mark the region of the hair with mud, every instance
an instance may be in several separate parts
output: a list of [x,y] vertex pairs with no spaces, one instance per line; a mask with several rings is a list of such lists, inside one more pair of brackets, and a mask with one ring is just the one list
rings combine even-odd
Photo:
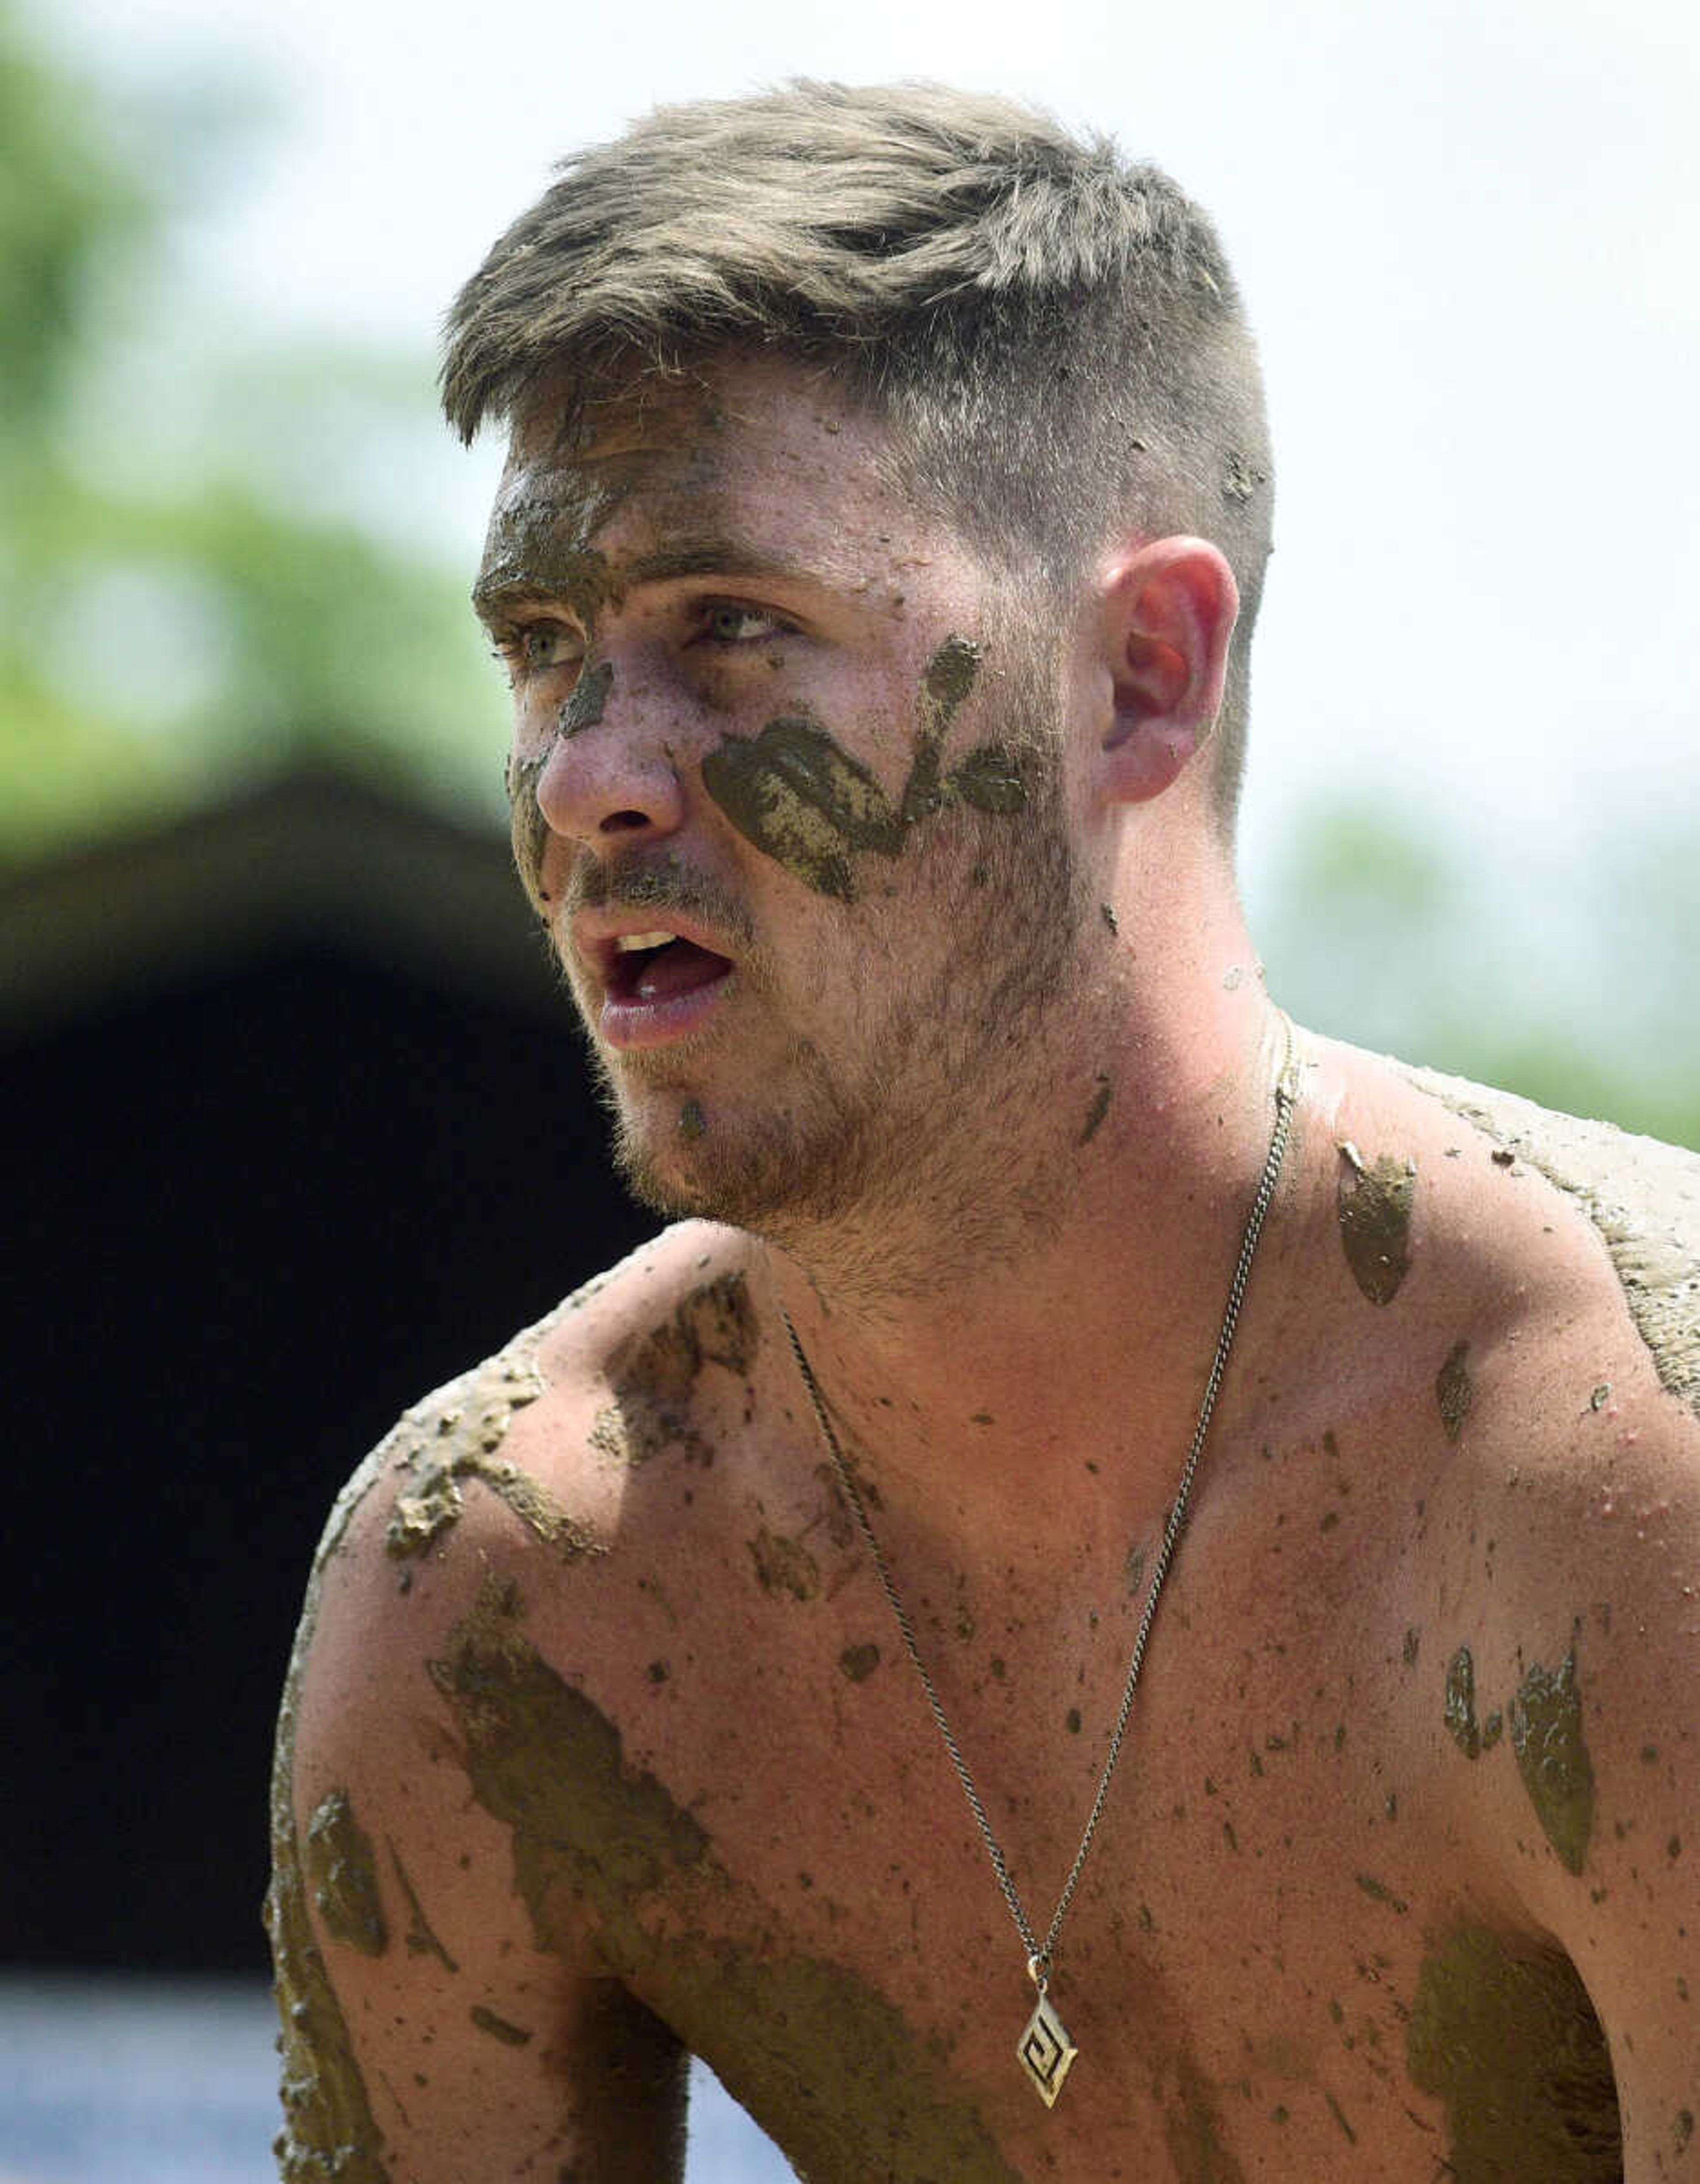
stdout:
[[1242,599],[1218,735],[1217,806],[1230,832],[1243,760],[1249,650],[1269,546],[1272,469],[1256,348],[1211,221],[1158,168],[1126,163],[1109,139],[1077,140],[1046,115],[1012,101],[922,84],[865,88],[802,81],[755,98],[659,109],[614,142],[571,155],[543,198],[502,235],[449,314],[442,385],[448,419],[468,442],[488,416],[516,422],[546,387],[571,432],[585,404],[648,370],[677,371],[732,350],[777,353],[820,368],[893,432],[892,482],[1007,576],[1041,580],[1060,604],[1117,536],[1190,532],[1212,539],[1233,566]]

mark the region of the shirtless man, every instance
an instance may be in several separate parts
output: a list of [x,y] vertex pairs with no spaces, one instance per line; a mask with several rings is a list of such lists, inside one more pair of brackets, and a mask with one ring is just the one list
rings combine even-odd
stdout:
[[[511,673],[516,855],[587,1024],[634,1187],[680,1223],[405,1418],[337,1504],[314,1575],[280,1730],[273,1920],[285,2037],[284,2176],[433,2184],[678,2176],[688,2053],[700,2055],[815,2184],[1666,2178],[1700,2176],[1700,1161],[1292,1030],[1263,990],[1235,893],[1231,823],[1271,491],[1253,348],[1210,226],[1169,184],[1000,101],[816,88],[664,114],[572,164],[465,290],[451,321],[445,388],[458,426],[499,415],[513,436],[476,601]],[[534,1144],[538,1220],[571,1219],[572,1181]],[[1114,1730],[1144,1618],[1151,1632],[1119,1749]]]

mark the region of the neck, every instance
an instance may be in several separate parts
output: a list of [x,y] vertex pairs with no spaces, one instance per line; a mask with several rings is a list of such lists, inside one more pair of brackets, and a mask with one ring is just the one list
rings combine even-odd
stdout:
[[[1028,1209],[1017,1249],[934,1251],[929,1279],[924,1236],[985,1235],[984,1208],[961,1206],[953,1227],[918,1193],[919,1216],[884,1238],[870,1229],[796,1240],[767,1252],[775,1290],[794,1323],[848,1451],[906,1531],[938,1534],[957,1558],[1087,1553],[1089,1541],[1116,1542],[1166,1508],[1195,1427],[1245,1229],[1276,1121],[1275,1089],[1286,1048],[1285,1024],[1251,976],[1177,1037],[1149,1021],[1123,1039],[1109,1067],[1079,1068],[1063,1145],[1024,1171],[1012,1195]],[[1032,1201],[1035,1175],[1045,1177],[1043,1206]]]

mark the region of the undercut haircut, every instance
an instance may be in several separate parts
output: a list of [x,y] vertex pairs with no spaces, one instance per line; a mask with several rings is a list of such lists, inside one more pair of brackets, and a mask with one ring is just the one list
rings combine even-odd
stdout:
[[1273,471],[1256,348],[1213,224],[1159,168],[1124,161],[1109,138],[1076,139],[1046,114],[1010,100],[920,83],[867,88],[800,81],[757,97],[659,109],[612,142],[573,153],[543,198],[509,228],[456,298],[447,322],[442,390],[448,420],[468,443],[488,417],[517,424],[546,395],[571,433],[588,406],[648,372],[681,373],[733,352],[776,354],[818,369],[892,433],[894,483],[1016,583],[1043,582],[1059,606],[1118,538],[1192,533],[1215,542],[1234,569],[1241,600],[1217,736],[1215,793],[1222,833],[1231,837],[1242,771],[1251,639],[1270,544]]

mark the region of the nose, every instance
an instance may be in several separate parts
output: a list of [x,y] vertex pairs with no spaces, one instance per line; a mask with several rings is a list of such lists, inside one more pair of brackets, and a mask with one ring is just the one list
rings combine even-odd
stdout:
[[560,716],[555,737],[537,778],[535,794],[539,814],[552,833],[598,851],[631,845],[642,838],[660,838],[676,831],[684,817],[684,797],[679,775],[655,705],[645,705],[636,690],[619,691],[616,663],[608,660],[586,666]]

